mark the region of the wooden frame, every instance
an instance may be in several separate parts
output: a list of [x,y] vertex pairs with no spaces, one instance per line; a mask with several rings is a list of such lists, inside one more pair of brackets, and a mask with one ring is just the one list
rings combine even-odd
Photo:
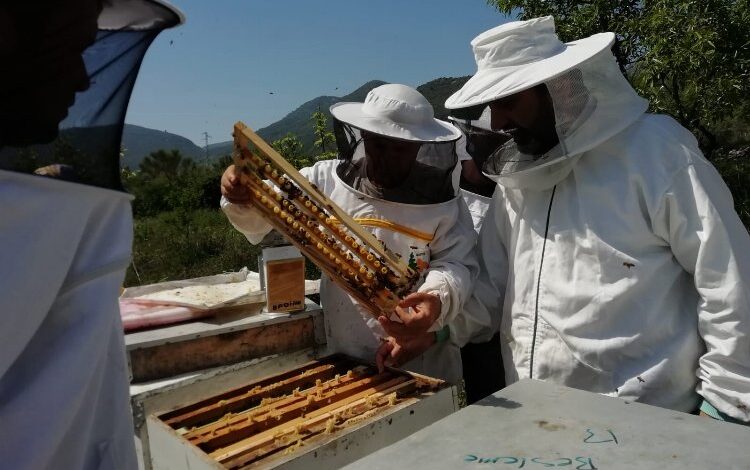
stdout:
[[[189,458],[207,464],[196,468],[269,468],[279,465],[285,468],[290,461],[297,460],[300,468],[309,468],[310,459],[317,461],[320,453],[332,450],[339,463],[351,462],[356,456],[335,444],[338,439],[354,439],[352,432],[366,432],[360,437],[368,441],[360,450],[373,451],[375,444],[390,443],[455,410],[455,390],[443,381],[390,368],[379,374],[375,368],[342,355],[334,355],[273,376],[262,379],[180,408],[150,418],[163,437],[168,437],[169,446],[185,457],[176,458],[171,451],[157,458],[160,462],[174,461],[174,469]],[[383,433],[377,436],[372,426],[379,422]],[[401,423],[392,426],[395,419]]]
[[234,125],[234,160],[242,184],[250,190],[252,204],[276,230],[283,234],[337,284],[350,294],[374,316],[389,315],[402,297],[411,291],[419,275],[379,240],[359,224],[304,177],[278,153],[243,123],[239,122]]

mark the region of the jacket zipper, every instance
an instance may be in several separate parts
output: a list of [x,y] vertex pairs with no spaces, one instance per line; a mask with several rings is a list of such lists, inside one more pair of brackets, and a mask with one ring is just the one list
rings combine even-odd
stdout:
[[529,378],[533,378],[533,373],[534,353],[536,340],[538,320],[538,313],[540,289],[541,277],[545,253],[550,221],[551,210],[555,194],[556,186],[554,186],[552,192],[549,203],[546,221],[541,257],[538,274],[536,294],[535,312],[533,329],[529,373]]

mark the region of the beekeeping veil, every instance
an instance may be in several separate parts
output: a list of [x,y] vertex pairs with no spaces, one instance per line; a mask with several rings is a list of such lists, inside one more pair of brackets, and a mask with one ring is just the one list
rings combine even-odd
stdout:
[[[508,134],[492,131],[491,127],[489,106],[482,109],[467,108],[455,111],[447,119],[464,134],[464,154],[471,158],[477,168],[481,170],[490,155],[499,147],[511,138]],[[477,194],[491,193],[494,189],[495,181],[489,181],[485,184],[480,184],[466,180],[462,175],[461,182],[461,188]],[[459,141],[459,147],[463,141]],[[458,158],[461,159],[461,153]]]
[[329,108],[334,118],[334,129],[340,161],[336,171],[344,182],[367,195],[394,202],[414,204],[428,204],[444,202],[455,197],[453,174],[457,167],[456,142],[462,134],[451,124],[435,119],[432,106],[419,92],[405,85],[388,84],[372,89],[363,103],[345,102],[335,104]]
[[95,41],[83,51],[82,56],[90,84],[87,90],[76,93],[74,104],[68,109],[67,116],[59,125],[59,135],[52,143],[15,148],[7,147],[0,150],[0,169],[31,173],[37,168],[49,165],[63,165],[70,170],[67,179],[84,184],[121,190],[120,167],[121,140],[128,103],[143,58],[149,46],[162,30],[181,24],[185,16],[178,10],[163,0],[103,0]]
[[602,33],[577,41],[562,43],[556,35],[554,20],[550,16],[524,21],[507,23],[480,34],[471,43],[478,68],[477,73],[458,91],[447,99],[445,106],[449,109],[460,110],[458,114],[469,120],[478,115],[492,102],[542,84],[546,86],[553,106],[558,144],[542,155],[523,154],[512,139],[501,146],[488,158],[482,169],[487,176],[505,186],[517,188],[546,189],[558,183],[568,174],[582,154],[617,134],[631,124],[646,111],[648,102],[637,95],[620,71],[610,50],[615,38],[614,33]]

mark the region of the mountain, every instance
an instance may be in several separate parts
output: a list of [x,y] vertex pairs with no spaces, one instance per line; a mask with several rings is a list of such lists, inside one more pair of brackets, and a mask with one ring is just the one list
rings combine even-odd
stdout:
[[314,139],[311,115],[318,110],[322,111],[328,119],[329,125],[332,121],[329,107],[335,103],[345,101],[363,101],[369,91],[376,87],[386,83],[379,80],[374,80],[366,83],[351,93],[341,97],[327,96],[320,96],[303,104],[295,110],[277,122],[258,130],[258,134],[268,142],[272,142],[283,137],[289,132],[296,134],[301,140],[305,146],[305,151],[312,151]]
[[[319,109],[327,116],[330,127],[332,123],[329,107],[335,103],[345,101],[363,102],[369,90],[388,82],[374,80],[366,83],[349,94],[340,97],[330,96],[319,96],[305,103],[278,121],[256,131],[263,139],[270,143],[283,137],[288,133],[293,133],[303,142],[305,153],[312,153],[314,139],[311,115]],[[159,149],[178,149],[184,155],[199,159],[204,157],[204,150],[185,138],[177,135],[133,125],[126,124],[122,142],[127,150],[123,164],[135,168],[146,155]],[[416,87],[433,106],[436,118],[445,119],[449,112],[442,106],[446,99],[463,85],[471,77],[442,77]],[[208,157],[211,161],[232,152],[232,141],[225,141],[208,145]]]
[[[269,143],[284,137],[288,133],[294,133],[303,143],[305,153],[312,153],[314,138],[311,116],[315,112],[320,110],[327,116],[329,125],[331,125],[331,116],[328,108],[335,103],[345,101],[363,101],[369,91],[387,82],[374,80],[366,83],[351,93],[340,97],[330,96],[319,96],[303,104],[280,120],[266,127],[256,130],[256,133]],[[232,141],[225,141],[208,146],[209,157],[215,157],[231,153]]]
[[168,150],[175,149],[179,150],[183,155],[197,159],[202,158],[204,154],[204,150],[185,137],[167,132],[143,127],[130,124],[125,124],[123,132],[122,143],[126,150],[121,165],[129,167],[133,169],[137,168],[141,161],[152,152],[162,149]]
[[448,110],[443,106],[447,98],[463,86],[471,76],[455,77],[439,78],[431,81],[417,87],[417,90],[426,97],[428,101],[432,104],[436,118],[445,120],[448,115]]

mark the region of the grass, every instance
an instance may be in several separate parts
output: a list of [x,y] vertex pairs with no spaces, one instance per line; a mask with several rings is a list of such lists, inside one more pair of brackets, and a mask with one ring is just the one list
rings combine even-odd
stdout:
[[[219,209],[197,209],[192,211],[175,211],[163,212],[155,216],[139,218],[135,222],[133,256],[126,275],[125,286],[143,285],[172,280],[186,279],[240,270],[243,266],[257,272],[260,248],[249,243],[246,238],[231,225]],[[320,274],[315,266],[307,261],[306,276],[309,280],[319,278]]]

